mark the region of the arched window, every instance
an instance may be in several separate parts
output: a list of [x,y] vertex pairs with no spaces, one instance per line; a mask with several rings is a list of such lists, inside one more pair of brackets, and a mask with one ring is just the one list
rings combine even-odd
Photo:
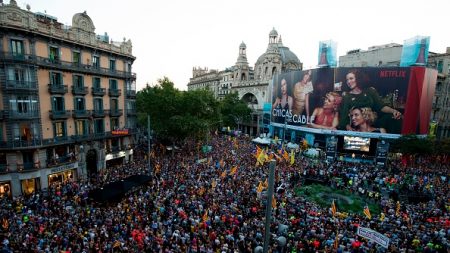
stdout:
[[273,67],[272,72],[272,76],[276,73],[277,69],[276,67]]

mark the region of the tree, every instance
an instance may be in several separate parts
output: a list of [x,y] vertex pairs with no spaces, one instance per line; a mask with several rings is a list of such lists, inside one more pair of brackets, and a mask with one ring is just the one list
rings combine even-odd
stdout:
[[429,154],[433,153],[433,151],[434,141],[428,137],[420,138],[418,136],[414,135],[404,135],[393,142],[392,150],[405,154],[409,155],[424,154]]
[[166,76],[162,79],[159,79],[156,85],[147,87],[143,90],[138,92],[136,101],[139,121],[141,125],[146,126],[147,118],[147,114],[151,115],[152,129],[161,140],[169,140],[171,143],[183,140],[190,137],[200,140],[207,136],[211,128],[219,121],[220,117],[219,105],[212,92],[207,90],[185,91],[180,91],[174,87],[174,84]]
[[252,111],[245,102],[239,99],[238,93],[234,92],[234,93],[227,94],[221,102],[220,106],[222,117],[223,125],[227,126],[231,126],[238,127],[243,122],[250,120],[250,115]]

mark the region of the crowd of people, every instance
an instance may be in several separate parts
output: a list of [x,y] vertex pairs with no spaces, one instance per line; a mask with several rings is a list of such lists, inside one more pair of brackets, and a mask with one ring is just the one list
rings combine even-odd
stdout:
[[[92,189],[130,175],[147,173],[147,160],[142,156],[136,155],[133,162],[117,168],[106,168],[95,182],[70,182],[25,196],[1,199],[1,236],[3,252],[231,252],[262,252],[265,234],[266,187],[263,191],[258,185],[264,185],[268,177],[268,165],[255,165],[256,146],[246,138],[234,138],[218,135],[211,140],[212,152],[198,155],[197,145],[187,141],[177,152],[163,152],[164,147],[156,146],[151,156],[153,174],[151,182],[124,196],[122,201],[100,205],[89,200],[88,193]],[[269,247],[270,252],[446,252],[450,245],[449,188],[449,165],[434,159],[417,160],[415,164],[405,166],[394,160],[384,167],[378,167],[366,164],[317,161],[298,155],[293,164],[286,161],[277,161],[273,209]],[[370,219],[362,213],[348,213],[345,217],[333,216],[330,206],[320,206],[297,193],[296,189],[304,187],[304,178],[318,177],[331,186],[344,188],[363,194],[371,191],[383,214],[373,214]],[[398,202],[388,193],[397,190],[428,194],[431,198],[425,202],[416,203]],[[370,228],[388,237],[390,241],[388,249],[357,235],[358,226]],[[338,177],[342,179],[339,185],[332,179]]]

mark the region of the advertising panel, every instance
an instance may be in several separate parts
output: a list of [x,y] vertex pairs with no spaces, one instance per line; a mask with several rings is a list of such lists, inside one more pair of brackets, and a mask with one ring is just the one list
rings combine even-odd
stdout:
[[272,88],[272,122],[279,126],[285,124],[293,128],[301,128],[301,130],[316,133],[348,135],[356,135],[364,137],[378,137],[382,135],[419,134],[427,134],[432,103],[437,75],[437,71],[421,67],[387,67],[383,68],[367,67],[357,68],[323,68],[285,73],[274,76]]
[[318,65],[320,67],[336,67],[337,65],[337,49],[336,42],[329,40],[327,41],[320,41],[319,44]]
[[410,39],[404,41],[401,58],[400,66],[404,67],[405,66],[426,66],[427,62],[429,50],[430,37],[424,36],[417,36]]

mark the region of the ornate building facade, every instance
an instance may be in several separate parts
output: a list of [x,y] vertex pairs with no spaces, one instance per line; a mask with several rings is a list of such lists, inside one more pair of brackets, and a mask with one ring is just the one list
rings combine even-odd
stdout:
[[188,84],[188,90],[202,89],[206,88],[214,92],[216,98],[220,99],[230,92],[237,92],[240,98],[248,103],[249,107],[253,109],[252,121],[241,125],[243,131],[251,135],[255,135],[259,133],[259,123],[262,119],[262,112],[264,104],[270,102],[269,84],[275,74],[302,69],[302,64],[296,55],[287,47],[283,45],[281,37],[274,28],[269,34],[269,42],[266,51],[257,60],[253,68],[249,65],[246,52],[247,48],[243,41],[239,46],[239,51],[236,63],[232,66],[224,70],[209,70],[206,68],[193,68],[193,76]]
[[74,14],[71,27],[59,23],[55,17],[42,13],[32,13],[28,5],[26,10],[19,8],[15,0],[11,0],[9,4],[1,4],[0,10],[0,196],[12,196],[30,193],[56,183],[93,177],[101,170],[132,159],[133,133],[136,126],[136,117],[135,104],[136,92],[135,85],[136,75],[130,71],[135,58],[132,54],[132,45],[130,39],[119,42],[110,41],[107,35],[96,35],[94,24],[86,12]]

